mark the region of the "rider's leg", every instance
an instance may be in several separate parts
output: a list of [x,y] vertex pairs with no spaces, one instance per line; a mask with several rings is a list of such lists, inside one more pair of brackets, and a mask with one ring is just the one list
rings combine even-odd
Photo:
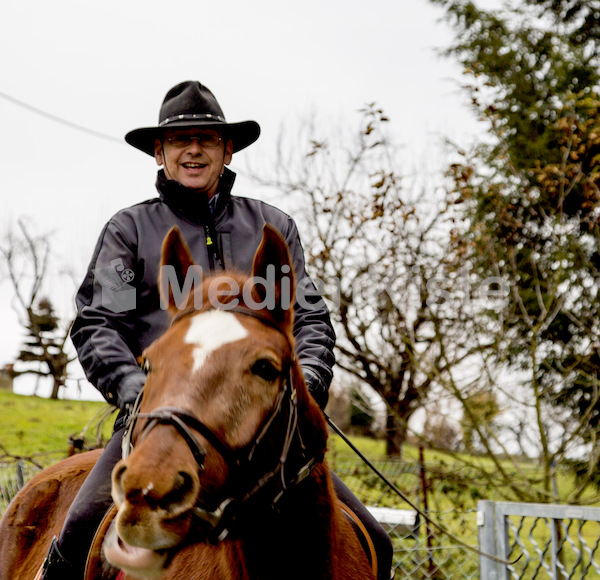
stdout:
[[81,487],[68,512],[60,536],[52,543],[45,562],[41,580],[49,580],[71,578],[83,578],[87,555],[96,530],[105,514],[112,504],[111,491],[111,473],[114,466],[121,458],[121,444],[125,428],[115,430],[104,451]]
[[349,507],[359,518],[367,530],[373,542],[377,557],[378,580],[389,580],[393,575],[392,571],[393,547],[390,537],[379,523],[359,500],[354,495],[336,474],[332,472],[333,481],[336,492],[341,501]]

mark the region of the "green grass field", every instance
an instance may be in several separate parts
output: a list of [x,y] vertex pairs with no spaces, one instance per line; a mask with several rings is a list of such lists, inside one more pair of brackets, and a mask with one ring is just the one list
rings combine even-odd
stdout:
[[[97,423],[103,413],[111,410],[107,403],[89,401],[55,400],[33,396],[25,396],[6,391],[0,391],[0,407],[3,411],[0,415],[0,456],[19,457],[32,457],[42,464],[47,465],[67,455],[71,436],[78,436],[85,431],[86,445],[95,444]],[[370,458],[383,457],[385,448],[384,442],[365,437],[353,438],[354,444]],[[329,444],[330,448],[337,458],[356,458],[353,452],[338,436],[331,436]],[[101,433],[105,440],[110,436],[116,412],[104,421]]]
[[[0,416],[0,459],[15,457],[33,458],[38,464],[46,466],[68,455],[71,436],[78,436],[85,432],[85,444],[88,448],[97,446],[99,418],[111,409],[106,403],[98,402],[61,400],[55,401],[32,396],[23,396],[0,390],[0,404],[3,411]],[[431,498],[431,508],[440,511],[458,507],[474,508],[478,499],[515,500],[507,490],[486,484],[476,477],[474,469],[465,465],[461,459],[426,449],[425,456],[429,479],[435,489]],[[354,452],[336,434],[329,438],[329,462],[335,470],[345,462],[360,461]],[[364,437],[352,437],[353,444],[372,461],[385,460],[385,441]],[[349,480],[369,486],[371,479],[374,493],[380,493],[381,482],[364,466],[360,465],[360,469],[346,476]],[[415,489],[420,487],[418,472],[411,475],[403,474],[398,484]],[[404,450],[404,461],[416,468],[418,449],[407,445]],[[105,442],[110,435],[116,412],[105,418],[100,433]],[[469,463],[478,465],[493,473],[493,465],[487,458],[464,457]],[[570,473],[560,473],[558,479],[558,489],[572,488],[574,483]],[[589,490],[585,503],[597,504],[597,490]],[[529,464],[524,467],[535,475],[536,466]],[[397,503],[397,497],[391,494],[390,503]],[[454,478],[448,477],[453,472]]]
[[[86,401],[54,400],[32,396],[24,396],[5,391],[0,391],[0,407],[3,411],[0,415],[0,455],[38,458],[42,464],[46,465],[63,457],[68,453],[70,436],[78,436],[85,431],[86,445],[95,444],[97,422],[103,413],[111,410],[107,403]],[[385,447],[384,442],[365,437],[355,437],[352,442],[370,458],[379,458],[384,456]],[[329,444],[330,448],[337,458],[356,458],[354,453],[338,436],[331,436]],[[106,419],[102,427],[102,434],[105,439],[110,436],[116,414]]]
[[[0,415],[0,456],[33,458],[42,465],[47,465],[67,455],[70,443],[69,436],[80,436],[88,428],[85,437],[86,445],[96,444],[97,436],[97,422],[102,414],[111,410],[107,404],[99,402],[60,400],[56,401],[32,396],[23,396],[0,390],[0,407],[3,411]],[[101,434],[106,438],[111,433],[113,420],[110,416],[104,423]]]

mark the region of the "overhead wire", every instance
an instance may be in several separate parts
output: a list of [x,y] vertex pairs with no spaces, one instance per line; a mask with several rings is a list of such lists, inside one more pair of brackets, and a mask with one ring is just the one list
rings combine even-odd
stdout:
[[104,139],[114,143],[124,144],[123,140],[115,137],[78,124],[70,121],[38,108],[0,91],[0,98],[29,111],[51,120],[55,122],[95,137]]

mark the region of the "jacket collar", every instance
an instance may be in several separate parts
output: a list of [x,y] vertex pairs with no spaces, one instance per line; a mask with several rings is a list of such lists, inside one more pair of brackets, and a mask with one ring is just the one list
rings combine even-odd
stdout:
[[[211,213],[208,206],[208,198],[182,185],[176,181],[167,179],[162,169],[158,171],[156,185],[160,198],[176,213],[187,220],[196,223],[205,223],[210,219]],[[231,191],[235,180],[236,174],[226,167],[219,183],[217,205],[214,212],[215,217],[227,205],[231,196]]]

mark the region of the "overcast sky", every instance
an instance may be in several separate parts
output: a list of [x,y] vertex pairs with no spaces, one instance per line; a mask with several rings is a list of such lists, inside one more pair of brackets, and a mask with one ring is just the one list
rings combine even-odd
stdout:
[[[432,145],[446,137],[465,143],[476,131],[476,124],[458,87],[460,72],[452,62],[436,56],[435,49],[443,46],[451,39],[449,28],[438,20],[443,14],[426,0],[306,0],[295,5],[279,0],[232,0],[228,2],[131,0],[87,3],[80,0],[3,0],[0,22],[0,111],[3,125],[0,153],[3,189],[0,214],[1,236],[22,217],[38,232],[52,232],[54,272],[67,266],[81,279],[102,226],[117,210],[155,195],[155,161],[122,141],[123,134],[136,127],[156,125],[160,103],[168,89],[182,80],[200,80],[215,93],[229,121],[255,119],[263,127],[260,141],[234,158],[231,169],[241,171],[233,193],[255,197],[265,196],[242,172],[255,159],[269,159],[283,123],[315,114],[336,124],[357,125],[357,110],[369,102],[377,102],[389,115],[394,140],[416,155],[436,154]],[[6,279],[0,282],[0,313],[4,324],[0,339],[0,366],[12,360],[23,336],[10,305],[12,290]],[[53,275],[46,292],[64,309],[72,304],[75,287]],[[72,128],[68,122],[108,136],[104,138]],[[19,378],[16,390],[26,392],[30,384]],[[43,116],[9,99],[14,99],[49,115]],[[270,195],[269,201],[285,208],[285,202]]]

